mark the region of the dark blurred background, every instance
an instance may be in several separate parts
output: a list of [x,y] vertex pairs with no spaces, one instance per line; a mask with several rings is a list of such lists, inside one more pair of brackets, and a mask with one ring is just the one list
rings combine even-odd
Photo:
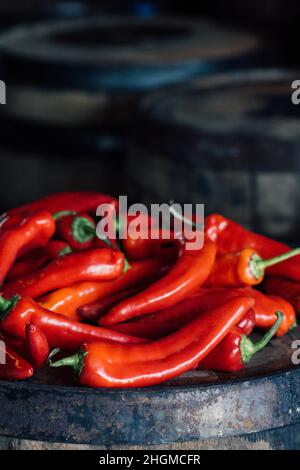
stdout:
[[8,104],[0,106],[0,174],[0,211],[51,192],[74,189],[88,189],[129,195],[132,200],[163,202],[168,198],[183,202],[205,202],[207,211],[221,211],[247,225],[276,237],[293,241],[297,236],[300,223],[299,213],[300,195],[298,176],[300,163],[298,109],[290,103],[291,81],[300,77],[297,73],[300,59],[297,46],[300,5],[298,1],[268,0],[239,0],[188,2],[173,0],[126,1],[66,0],[0,0],[0,78],[6,82]]

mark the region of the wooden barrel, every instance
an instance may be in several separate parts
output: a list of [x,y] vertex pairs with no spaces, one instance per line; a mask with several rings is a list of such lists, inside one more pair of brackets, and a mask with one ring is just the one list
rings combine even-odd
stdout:
[[87,126],[97,123],[99,130],[104,124],[115,127],[126,126],[132,111],[132,107],[140,93],[186,81],[193,77],[246,64],[254,60],[261,46],[260,40],[255,36],[218,26],[208,22],[185,20],[167,17],[155,17],[147,20],[131,16],[127,17],[103,16],[99,17],[49,22],[15,28],[0,38],[0,59],[2,67],[2,79],[9,84],[8,90],[7,105],[1,111],[11,118],[63,125],[74,125]]
[[291,355],[296,352],[292,347],[294,340],[299,338],[300,327],[285,337],[276,339],[262,352],[257,354],[244,370],[236,373],[217,373],[206,371],[192,371],[159,386],[143,389],[101,389],[95,390],[76,386],[70,371],[44,369],[32,379],[20,383],[0,381],[0,449],[150,449],[180,449],[184,450],[211,449],[300,449],[300,367],[292,364]]
[[204,203],[206,212],[220,212],[255,230],[274,237],[299,242],[300,206],[299,164],[300,108],[292,103],[292,81],[298,78],[299,73],[276,70],[261,70],[219,75],[194,81],[191,85],[167,92],[150,95],[142,101],[133,132],[127,167],[134,199],[147,202],[162,202],[170,200],[189,203],[193,202]]

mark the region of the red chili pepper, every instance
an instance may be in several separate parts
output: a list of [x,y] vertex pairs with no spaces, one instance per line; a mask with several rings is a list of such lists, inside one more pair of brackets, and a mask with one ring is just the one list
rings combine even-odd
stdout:
[[115,279],[122,274],[124,266],[124,258],[123,253],[108,249],[96,249],[78,253],[74,253],[58,258],[39,270],[18,280],[12,281],[4,286],[3,291],[3,295],[8,298],[15,294],[26,295],[37,298],[46,293],[69,285],[81,281],[98,281],[111,280]]
[[43,246],[47,243],[54,233],[55,229],[55,224],[53,219],[49,212],[44,211],[35,214],[23,219],[21,223],[17,227],[7,230],[2,231],[0,234],[0,257],[1,261],[0,266],[0,286],[5,279],[7,274],[11,268],[18,256],[27,252],[35,248]]
[[5,359],[5,364],[0,364],[0,379],[9,380],[23,380],[28,378],[33,375],[33,369],[31,365],[27,361],[23,359],[15,352],[7,346],[0,344],[1,356],[3,355]]
[[279,277],[271,277],[267,277],[264,283],[263,287],[266,293],[270,295],[275,295],[279,296],[283,298],[292,304],[298,314],[300,311],[300,282],[293,281]]
[[66,358],[50,365],[53,367],[70,366],[74,368],[79,376],[80,383],[92,387],[112,387],[116,388],[131,387],[143,387],[158,384],[193,368],[218,345],[227,334],[241,319],[253,304],[252,300],[248,298],[237,298],[212,311],[207,312],[185,327],[168,337],[158,341],[136,347],[121,347],[117,345],[113,348],[103,342],[97,343],[84,344],[79,352],[72,357]]
[[38,327],[31,323],[27,323],[25,332],[26,338],[26,343],[28,351],[28,355],[30,362],[36,370],[40,369],[47,361],[49,354],[50,350],[49,349],[49,345],[46,337],[42,330]]
[[49,261],[63,255],[71,253],[71,249],[67,243],[59,240],[50,240],[45,247],[29,252],[13,265],[7,276],[8,281],[27,275],[29,273],[31,273],[44,265]]
[[8,300],[0,296],[0,327],[3,332],[16,338],[24,340],[26,335],[26,327],[27,323],[32,323],[42,330],[46,337],[50,347],[58,347],[67,350],[73,351],[79,348],[84,342],[104,340],[119,342],[143,342],[144,340],[119,333],[103,328],[95,327],[69,319],[62,315],[54,313],[44,309],[29,297],[21,297],[17,295]]
[[0,341],[4,342],[6,346],[7,347],[8,347],[14,351],[19,355],[24,358],[27,358],[27,354],[28,352],[25,344],[23,340],[20,340],[12,337],[1,332],[0,333]]
[[[205,230],[208,237],[217,243],[218,251],[219,254],[230,253],[237,252],[246,248],[251,248],[257,251],[262,257],[266,259],[281,255],[291,251],[290,247],[282,243],[250,231],[233,221],[218,214],[214,214],[206,217]],[[269,268],[268,273],[274,275],[291,279],[296,281],[300,281],[300,258],[296,255],[293,259],[289,259]]]
[[283,317],[282,312],[276,312],[277,320],[265,335],[258,341],[254,343],[250,340],[242,329],[238,327],[233,328],[228,334],[204,359],[199,365],[199,368],[220,371],[237,371],[243,369],[245,365],[251,360],[256,353],[260,351],[266,346],[276,333],[282,321]]
[[17,215],[23,212],[30,212],[40,210],[47,210],[53,215],[58,212],[65,211],[73,211],[78,213],[89,212],[94,212],[99,205],[104,204],[112,204],[117,209],[118,205],[118,201],[109,195],[94,192],[80,191],[74,192],[62,192],[49,195],[38,200],[31,202],[10,210],[5,214],[1,215],[4,220],[5,216]]
[[[295,320],[295,311],[291,304],[281,297],[268,296],[250,287],[230,289],[218,287],[214,288],[202,289],[194,293],[188,298],[171,308],[160,311],[139,320],[139,322],[176,323],[182,322],[184,317],[188,321],[194,319],[196,315],[214,308],[231,299],[241,296],[247,296],[255,300],[255,304],[253,308],[256,320],[256,326],[263,329],[268,329],[275,323],[276,319],[275,311],[282,311],[284,318],[275,336],[281,336],[285,334],[294,326]],[[119,328],[118,324],[117,329],[125,332],[127,328]]]
[[243,251],[232,253],[227,253],[216,258],[216,261],[212,271],[206,283],[207,286],[213,286],[236,287],[260,284],[264,278],[266,269],[276,264],[281,263],[286,260],[300,254],[300,249],[296,249],[275,257],[265,260],[256,252],[258,251],[248,248],[241,250]]
[[138,293],[145,289],[145,286],[140,286],[128,290],[124,290],[111,296],[99,299],[93,302],[86,304],[82,306],[77,309],[78,315],[81,319],[86,320],[97,321],[100,317],[104,315],[114,306],[120,302],[120,301]]
[[[144,216],[141,214],[138,216],[127,216],[127,228],[126,237],[121,240],[122,245],[126,254],[130,260],[142,260],[154,257],[164,256],[165,254],[170,255],[170,253],[177,254],[180,248],[179,243],[180,241],[174,238],[174,233],[170,230],[166,230],[157,226],[154,219],[148,216]],[[133,224],[139,232],[133,237],[130,229]],[[122,225],[122,221],[117,222]]]
[[108,314],[101,319],[101,324],[113,324],[121,322],[131,318],[148,314],[158,310],[172,306],[176,304],[185,298],[194,290],[205,282],[211,271],[215,260],[216,250],[215,244],[206,239],[202,249],[198,250],[189,250],[184,247],[181,255],[173,268],[161,279],[157,281],[144,291],[129,299],[123,301],[112,309]]
[[154,279],[161,277],[164,273],[170,269],[170,262],[163,259],[152,259],[139,262],[132,262],[130,269],[124,273],[114,281],[94,282],[80,282],[65,288],[59,289],[40,299],[39,302],[43,307],[54,312],[63,314],[72,319],[79,319],[77,311],[81,306],[94,301],[98,299],[102,299],[126,289],[135,287]]
[[[152,318],[147,317],[125,323],[121,323],[118,325],[114,325],[113,329],[120,332],[128,335],[137,336],[141,338],[154,339],[160,339],[173,333],[197,318],[205,312],[196,311],[192,310],[185,315],[184,314],[180,317],[176,317],[175,319],[169,318],[163,318],[163,314],[160,318],[160,312],[151,316]],[[242,319],[237,326],[248,336],[253,330],[255,326],[255,315],[254,310],[250,309]]]
[[71,214],[60,217],[58,212],[54,217],[57,221],[57,235],[61,238],[67,242],[74,251],[80,251],[88,249],[92,246],[93,241],[96,235],[96,224],[93,218],[88,214]]
[[[163,320],[163,319],[159,320],[159,314],[154,320],[148,319],[148,317],[125,323],[114,325],[113,329],[116,331],[149,339],[159,339],[164,337],[173,333],[198,317],[203,313],[197,310],[186,313],[188,315],[183,315],[179,318]],[[254,310],[250,309],[237,326],[243,330],[245,334],[249,335],[253,331],[255,324],[255,315]]]

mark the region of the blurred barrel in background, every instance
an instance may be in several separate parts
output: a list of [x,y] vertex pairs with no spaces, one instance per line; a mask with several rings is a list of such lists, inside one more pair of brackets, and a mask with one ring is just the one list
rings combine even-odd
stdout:
[[[258,61],[261,50],[261,41],[255,36],[219,26],[206,21],[183,20],[167,17],[154,17],[147,20],[135,17],[100,16],[91,18],[55,21],[14,28],[0,37],[0,57],[2,76],[7,85],[7,104],[0,107],[1,131],[1,142],[15,151],[17,145],[30,151],[31,159],[19,152],[1,160],[2,173],[14,175],[16,166],[20,164],[30,173],[38,171],[35,181],[48,181],[47,190],[54,191],[58,189],[58,173],[62,187],[65,177],[67,190],[73,185],[79,189],[88,185],[88,175],[82,175],[74,163],[75,159],[83,161],[86,167],[91,160],[91,186],[97,173],[98,189],[121,193],[125,148],[123,144],[134,108],[144,92],[173,86],[203,75],[245,66]],[[9,194],[8,185],[17,185],[20,181],[12,179],[0,187],[0,200],[9,206],[21,202]],[[28,199],[40,196],[40,184],[33,183],[23,191]],[[58,165],[59,158],[66,154],[70,156],[68,164]]]
[[41,18],[40,11],[40,0],[27,0],[23,1],[17,0],[0,0],[0,30],[10,27],[19,23],[26,23],[34,21]]
[[128,176],[133,198],[149,203],[173,200],[180,202],[205,203],[205,212],[220,212],[256,230],[275,237],[292,241],[298,240],[300,225],[300,108],[291,103],[292,81],[299,78],[299,73],[276,70],[266,70],[226,74],[197,80],[191,85],[163,93],[154,93],[143,100],[135,123],[128,163]]

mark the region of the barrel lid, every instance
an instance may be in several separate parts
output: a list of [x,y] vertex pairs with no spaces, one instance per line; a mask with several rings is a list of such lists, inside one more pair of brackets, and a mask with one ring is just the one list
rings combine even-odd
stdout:
[[[55,76],[52,68],[61,67],[64,73],[60,73],[56,81],[65,82],[64,75],[71,66],[90,73],[89,85],[95,87],[100,84],[112,87],[137,83],[140,79],[150,86],[167,82],[177,82],[188,74],[199,72],[199,66],[203,69],[215,68],[215,63],[233,60],[255,52],[261,46],[258,38],[247,33],[225,28],[204,20],[199,21],[185,20],[169,17],[155,17],[147,20],[131,16],[120,17],[107,15],[99,17],[57,21],[17,27],[3,35],[0,40],[0,51],[5,73],[10,73],[10,68],[25,65],[20,78],[23,82],[30,76],[31,82],[37,79],[32,71],[36,71],[39,84],[43,75],[45,83],[51,86]],[[77,78],[68,74],[68,86]],[[109,79],[103,79],[105,70],[109,75]],[[15,77],[11,70],[11,80],[16,81]],[[102,77],[97,76],[97,71],[101,71]],[[146,73],[149,81],[145,80]]]
[[300,77],[300,72],[291,72],[280,70],[264,70],[251,72],[247,71],[231,74],[227,74],[196,80],[189,86],[163,93],[147,97],[141,104],[141,113],[150,119],[163,125],[167,122],[170,126],[188,128],[196,132],[221,135],[259,135],[290,140],[300,139],[300,127],[299,123],[300,109],[292,103],[292,82]]
[[[44,368],[28,381],[12,382],[0,381],[0,427],[2,435],[25,439],[36,439],[41,441],[95,444],[108,446],[158,444],[177,441],[185,441],[242,435],[300,423],[300,366],[292,365],[293,342],[299,338],[299,327],[283,337],[274,339],[266,349],[257,354],[244,370],[232,373],[219,373],[210,371],[194,370],[159,386],[141,389],[90,389],[74,385],[74,378],[70,370]],[[44,416],[41,420],[41,409]]]

